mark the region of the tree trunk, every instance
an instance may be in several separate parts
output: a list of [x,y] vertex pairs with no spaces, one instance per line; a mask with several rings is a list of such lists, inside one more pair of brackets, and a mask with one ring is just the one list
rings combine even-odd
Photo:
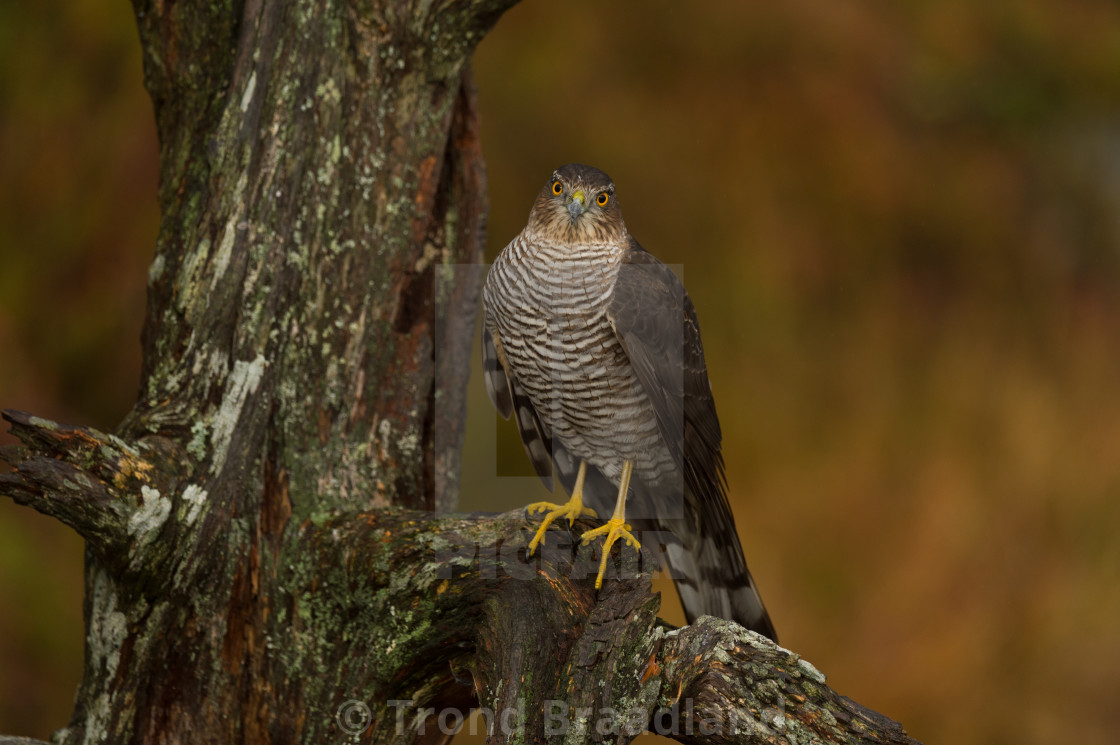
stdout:
[[[594,559],[551,542],[543,557],[526,561],[521,514],[475,520],[439,515],[455,506],[468,363],[480,282],[486,197],[469,54],[511,1],[136,3],[147,85],[154,103],[161,149],[161,227],[149,281],[140,400],[114,436],[5,411],[22,443],[3,454],[17,469],[0,477],[0,492],[66,522],[86,539],[86,666],[70,724],[55,736],[63,743],[198,743],[442,742],[449,739],[456,712],[480,705],[491,711],[490,731],[504,741],[623,740],[676,715],[678,739],[700,742],[756,742],[773,736],[908,742],[899,727],[834,694],[811,665],[731,623],[709,619],[679,631],[658,623],[646,571],[611,583],[599,597],[585,576]],[[603,707],[615,710],[614,726],[603,723]]]

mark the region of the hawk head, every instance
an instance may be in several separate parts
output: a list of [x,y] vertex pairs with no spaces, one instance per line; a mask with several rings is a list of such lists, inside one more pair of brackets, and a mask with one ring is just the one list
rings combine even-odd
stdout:
[[628,241],[628,235],[615,194],[615,185],[607,174],[593,167],[579,164],[569,164],[560,167],[554,172],[539,194],[530,213],[528,227],[539,236],[563,243],[624,243]]

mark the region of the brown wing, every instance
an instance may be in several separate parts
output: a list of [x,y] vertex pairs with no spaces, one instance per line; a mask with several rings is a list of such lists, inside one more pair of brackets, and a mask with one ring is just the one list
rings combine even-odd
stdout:
[[711,391],[695,309],[681,282],[671,270],[632,240],[614,288],[607,310],[607,316],[656,415],[660,431],[684,478],[686,490],[705,504],[726,504],[724,466],[721,451],[721,431]]
[[651,527],[670,529],[683,545],[667,545],[665,554],[689,621],[705,613],[731,619],[776,641],[777,635],[746,564],[726,496],[726,484],[721,447],[721,431],[710,386],[695,309],[676,274],[632,240],[607,308],[607,316],[655,413],[661,433],[683,477],[683,527],[678,521],[654,518]]

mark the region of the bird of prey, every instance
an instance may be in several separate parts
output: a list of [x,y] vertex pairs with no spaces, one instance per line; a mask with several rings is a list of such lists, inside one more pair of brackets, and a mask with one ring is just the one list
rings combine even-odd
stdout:
[[596,587],[600,588],[611,545],[620,540],[639,549],[637,534],[654,529],[677,537],[662,552],[690,623],[704,613],[733,620],[776,641],[774,628],[747,567],[727,500],[720,429],[707,372],[696,312],[677,275],[632,239],[623,220],[614,184],[604,171],[573,163],[555,170],[537,197],[523,231],[506,246],[488,272],[484,290],[484,379],[491,402],[505,419],[514,414],[525,449],[538,475],[551,491],[554,473],[571,495],[564,506],[541,501],[528,510],[545,516],[528,550],[535,551],[551,522],[614,510],[604,525],[583,534],[582,543],[605,538]]

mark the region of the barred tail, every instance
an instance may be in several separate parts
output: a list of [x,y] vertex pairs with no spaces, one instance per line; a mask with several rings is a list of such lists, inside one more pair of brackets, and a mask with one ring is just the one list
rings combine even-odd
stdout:
[[738,538],[732,526],[720,536],[704,535],[693,538],[691,549],[675,543],[665,547],[665,556],[689,623],[702,615],[710,615],[732,620],[777,642],[777,634],[746,564]]

